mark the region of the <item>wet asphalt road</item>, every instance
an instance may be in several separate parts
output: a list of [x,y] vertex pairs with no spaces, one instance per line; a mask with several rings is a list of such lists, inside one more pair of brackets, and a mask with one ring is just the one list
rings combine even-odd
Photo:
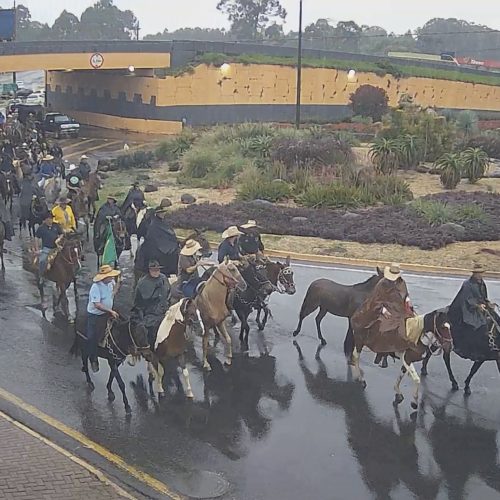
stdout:
[[[304,323],[303,333],[297,339],[304,358],[300,359],[291,337],[306,288],[315,278],[326,277],[348,284],[366,280],[368,272],[295,265],[298,292],[294,297],[274,295],[271,302],[274,316],[264,334],[259,334],[253,324],[249,353],[235,353],[234,365],[228,372],[222,368],[222,344],[217,347],[211,360],[213,372],[207,376],[200,368],[201,342],[197,338],[189,358],[195,401],[187,402],[174,391],[159,403],[149,397],[144,384],[147,378],[145,364],[136,367],[124,366],[122,370],[134,414],[127,420],[118,390],[115,403],[107,402],[105,384],[109,371],[101,361],[101,372],[93,376],[97,389],[89,394],[78,361],[67,355],[74,335],[42,319],[34,307],[39,301],[31,276],[22,269],[20,259],[6,256],[7,271],[0,285],[0,386],[122,456],[127,461],[182,492],[190,492],[199,470],[221,473],[231,487],[223,498],[246,499],[413,499],[500,499],[500,475],[498,465],[498,430],[500,426],[499,376],[495,363],[486,363],[472,382],[473,395],[465,400],[462,391],[453,394],[441,358],[431,359],[428,378],[423,382],[422,403],[415,420],[410,417],[411,383],[404,383],[405,400],[396,413],[393,407],[393,385],[399,369],[394,365],[385,370],[372,365],[373,355],[365,352],[361,359],[368,385],[365,391],[351,381],[341,349],[347,321],[329,316],[323,324],[328,345],[319,351],[313,316]],[[462,280],[407,276],[407,280],[417,311],[425,312],[446,305],[455,294]],[[461,387],[471,365],[453,354],[452,362]],[[500,283],[489,282],[490,296],[500,300]],[[211,481],[200,483],[199,497],[209,496]],[[82,293],[88,290],[88,278],[83,278]],[[122,264],[129,265],[128,253],[122,255]],[[128,299],[126,286],[121,300]]]

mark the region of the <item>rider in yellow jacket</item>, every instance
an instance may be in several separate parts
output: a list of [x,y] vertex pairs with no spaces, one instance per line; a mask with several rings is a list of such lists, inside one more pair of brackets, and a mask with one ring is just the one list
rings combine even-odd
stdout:
[[76,231],[76,222],[72,208],[68,204],[70,200],[63,197],[58,200],[56,206],[52,210],[53,219],[55,223],[59,225],[64,232]]

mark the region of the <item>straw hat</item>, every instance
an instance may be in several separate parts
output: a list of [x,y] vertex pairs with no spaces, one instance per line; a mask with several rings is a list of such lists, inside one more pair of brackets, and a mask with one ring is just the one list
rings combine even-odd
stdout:
[[69,167],[69,171],[73,171],[77,169],[78,168],[75,164],[71,164]]
[[222,234],[222,239],[224,240],[229,238],[236,237],[242,234],[244,234],[235,226],[231,226],[225,230]]
[[197,241],[190,239],[186,241],[186,242],[180,253],[182,255],[188,256],[192,256],[196,254],[202,247],[201,246]]
[[114,196],[110,194],[108,196],[107,194],[107,199],[110,199],[116,202],[117,202],[117,198]]
[[57,204],[67,204],[71,202],[72,201],[64,196],[62,196],[57,200]]
[[387,266],[384,270],[384,277],[389,280],[392,281],[396,281],[401,277],[401,273],[400,264],[393,263],[389,266]]
[[244,229],[248,229],[260,227],[256,224],[258,223],[254,220],[248,220],[247,223],[241,226]]
[[55,158],[51,155],[47,155],[43,157],[43,161],[50,161],[54,159]]
[[477,263],[475,263],[472,270],[470,271],[474,274],[478,274],[486,272],[486,269],[481,264]]
[[107,278],[120,276],[120,271],[114,269],[109,265],[104,265],[100,267],[99,271],[96,275],[93,280],[94,282],[98,282],[102,281]]
[[80,159],[83,160],[88,159],[88,156],[84,154],[85,155],[82,155]]

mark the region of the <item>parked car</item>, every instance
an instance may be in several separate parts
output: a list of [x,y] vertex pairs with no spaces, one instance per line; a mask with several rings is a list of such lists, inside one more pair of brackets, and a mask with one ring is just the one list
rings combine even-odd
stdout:
[[18,90],[16,92],[16,96],[20,98],[25,98],[32,94],[33,92],[33,90],[32,89],[24,88],[18,88]]
[[26,104],[31,105],[44,105],[45,103],[45,92],[43,91],[38,91],[29,95],[26,99]]
[[77,138],[80,131],[80,124],[75,120],[62,113],[47,113],[42,123],[42,129],[47,133],[54,134],[56,138],[65,137],[63,136]]

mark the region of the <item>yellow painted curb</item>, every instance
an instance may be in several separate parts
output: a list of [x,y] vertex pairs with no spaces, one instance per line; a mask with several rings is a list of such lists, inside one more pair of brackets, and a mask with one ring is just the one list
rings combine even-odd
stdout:
[[153,489],[167,496],[173,500],[185,500],[185,497],[175,492],[163,482],[125,462],[123,458],[115,454],[109,450],[88,438],[78,431],[66,425],[54,418],[46,414],[37,408],[25,402],[21,399],[0,387],[0,397],[68,436],[77,441],[85,447],[93,451],[101,456],[136,479]]

